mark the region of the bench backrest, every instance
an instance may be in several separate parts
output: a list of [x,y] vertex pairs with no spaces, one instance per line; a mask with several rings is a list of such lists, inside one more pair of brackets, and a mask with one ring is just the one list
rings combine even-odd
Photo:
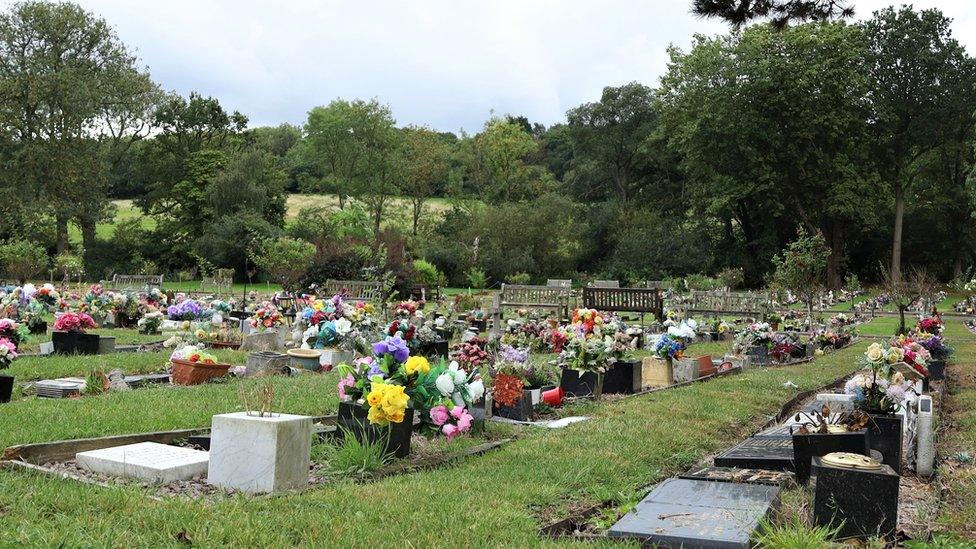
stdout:
[[116,274],[112,276],[111,285],[113,290],[141,290],[152,287],[161,288],[163,281],[163,275],[138,275]]
[[382,282],[377,281],[336,280],[330,279],[324,284],[325,294],[329,296],[345,292],[348,299],[353,300],[368,301],[378,303],[382,303],[386,298]]
[[722,314],[726,313],[759,316],[764,315],[770,311],[773,305],[773,301],[770,295],[762,293],[744,292],[709,291],[692,291],[685,308],[686,313]]
[[653,313],[659,320],[663,318],[663,299],[660,289],[656,288],[608,288],[595,286],[583,288],[583,306],[602,311]]
[[545,285],[549,287],[570,288],[572,285],[572,281],[569,279],[547,279],[547,284]]
[[594,280],[591,286],[595,288],[620,288],[620,284],[618,280]]

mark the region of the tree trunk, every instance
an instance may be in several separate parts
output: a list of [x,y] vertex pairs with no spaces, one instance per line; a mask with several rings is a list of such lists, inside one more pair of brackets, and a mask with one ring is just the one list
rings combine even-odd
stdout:
[[898,306],[900,322],[898,332],[894,335],[902,335],[907,333],[905,323],[905,313],[906,307]]
[[890,269],[892,281],[897,284],[901,282],[902,277],[901,268],[901,252],[903,225],[903,220],[905,204],[904,190],[900,188],[895,191],[895,219],[893,235],[892,248],[891,265]]
[[842,287],[842,282],[840,274],[841,264],[844,254],[843,230],[838,222],[831,227],[829,240],[830,250],[830,254],[827,261],[827,287],[831,290],[836,290]]
[[93,250],[94,248],[96,237],[96,224],[93,220],[81,219],[79,223],[81,230],[83,242],[83,246],[85,251],[84,255],[86,260],[88,255],[90,254],[89,250]]
[[956,280],[962,279],[963,275],[963,264],[961,256],[957,256],[954,260],[953,267],[953,279]]
[[57,253],[61,253],[69,249],[68,230],[68,218],[66,214],[59,212],[56,216],[56,247]]
[[421,213],[422,207],[422,201],[418,199],[414,199],[413,204],[413,234],[415,237],[418,233],[418,229],[419,219]]

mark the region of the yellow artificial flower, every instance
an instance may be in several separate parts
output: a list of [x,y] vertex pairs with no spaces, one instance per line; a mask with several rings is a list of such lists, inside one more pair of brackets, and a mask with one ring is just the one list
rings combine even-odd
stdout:
[[384,393],[383,388],[386,384],[378,383],[373,383],[372,388],[370,392],[367,396],[367,403],[372,407],[380,406],[382,402]]
[[868,348],[865,355],[870,362],[874,363],[878,363],[883,361],[884,357],[884,350],[879,343],[872,343]]
[[408,375],[411,375],[415,373],[427,373],[430,369],[430,364],[426,358],[419,356],[410,356],[404,365],[405,370]]
[[389,422],[396,423],[403,423],[405,416],[405,411],[402,409],[392,413],[386,415]]
[[403,386],[393,385],[387,385],[384,391],[382,402],[382,406],[384,411],[388,416],[398,411],[402,411],[406,407],[409,397],[405,392]]
[[386,425],[390,421],[383,412],[381,408],[377,407],[371,407],[368,412],[367,418],[370,423],[380,425]]

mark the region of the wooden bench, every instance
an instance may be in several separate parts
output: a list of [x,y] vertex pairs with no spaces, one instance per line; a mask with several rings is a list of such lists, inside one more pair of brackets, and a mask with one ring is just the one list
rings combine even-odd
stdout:
[[380,303],[384,302],[386,298],[386,293],[383,287],[383,283],[379,281],[368,281],[342,280],[328,279],[323,287],[324,293],[328,296],[345,293],[346,299],[353,300]]
[[442,295],[442,291],[440,287],[431,287],[423,285],[412,285],[408,298],[418,300],[422,299],[429,301],[437,301],[441,299]]
[[201,291],[207,291],[210,287],[215,292],[219,294],[223,292],[230,292],[233,282],[233,269],[218,269],[216,275],[211,277],[203,277],[200,286]]
[[502,284],[501,289],[494,297],[492,310],[493,328],[496,332],[500,330],[503,310],[507,308],[533,308],[550,309],[554,311],[560,319],[567,318],[569,313],[569,304],[572,290],[567,286],[550,286]]
[[163,275],[126,275],[114,274],[110,282],[109,280],[106,285],[113,290],[130,290],[137,291],[155,287],[161,289],[163,281]]
[[701,314],[713,316],[727,315],[725,314],[758,317],[764,317],[773,309],[774,303],[770,294],[747,292],[705,291],[692,291],[690,296],[683,305],[686,314]]
[[570,288],[572,285],[572,281],[569,279],[547,279],[546,287]]
[[663,308],[664,304],[661,290],[657,288],[626,288],[598,287],[594,286],[583,288],[583,307],[602,311],[617,312],[635,312],[643,314],[652,312],[658,320],[663,320]]

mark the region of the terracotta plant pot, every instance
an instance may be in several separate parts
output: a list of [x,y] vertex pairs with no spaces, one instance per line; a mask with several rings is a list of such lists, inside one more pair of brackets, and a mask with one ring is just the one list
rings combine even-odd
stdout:
[[198,362],[195,363],[180,359],[171,359],[172,367],[171,377],[174,384],[183,385],[194,385],[201,384],[211,379],[225,376],[230,368],[230,364],[206,364]]

